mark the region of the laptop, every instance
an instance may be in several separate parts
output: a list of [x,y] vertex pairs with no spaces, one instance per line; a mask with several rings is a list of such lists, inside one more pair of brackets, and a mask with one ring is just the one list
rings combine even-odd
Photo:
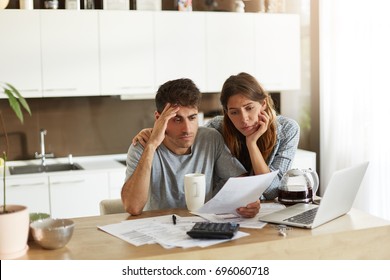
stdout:
[[368,161],[355,166],[340,170],[335,172],[332,176],[319,205],[311,204],[299,203],[281,210],[263,216],[259,218],[259,221],[279,224],[312,229],[339,217],[350,211],[368,166]]

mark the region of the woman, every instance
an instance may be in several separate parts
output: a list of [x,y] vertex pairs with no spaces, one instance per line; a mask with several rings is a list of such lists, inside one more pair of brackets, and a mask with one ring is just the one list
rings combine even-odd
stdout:
[[254,77],[246,73],[238,73],[240,74],[230,76],[225,82],[222,89],[220,98],[223,109],[223,116],[217,116],[207,123],[206,126],[213,127],[222,133],[226,144],[234,156],[237,157],[247,170],[252,174],[257,175],[279,170],[278,175],[263,195],[265,199],[273,199],[277,197],[279,182],[285,172],[290,168],[296,152],[299,140],[299,125],[293,120],[276,114],[273,101],[270,96],[261,86]]
[[[225,142],[233,155],[238,158],[251,175],[256,175],[263,174],[278,170],[278,174],[270,186],[263,194],[263,198],[268,199],[275,199],[278,195],[278,187],[283,174],[290,168],[298,146],[300,129],[296,121],[283,116],[277,116],[274,108],[274,104],[269,94],[265,91],[254,77],[246,73],[238,73],[240,74],[230,76],[225,82],[222,89],[220,100],[223,107],[223,116],[219,116],[215,117],[204,125],[216,129],[223,135]],[[138,140],[143,146],[150,134],[150,129],[145,129],[132,139],[134,145]]]

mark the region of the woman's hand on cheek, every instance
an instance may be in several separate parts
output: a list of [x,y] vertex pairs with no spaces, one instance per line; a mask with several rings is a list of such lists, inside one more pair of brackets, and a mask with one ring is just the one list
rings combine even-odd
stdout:
[[251,142],[256,143],[259,138],[267,131],[269,122],[269,118],[268,114],[264,111],[261,111],[258,116],[257,129],[255,132],[250,135],[249,134],[246,138],[247,145],[249,145]]
[[261,135],[265,133],[267,131],[269,123],[269,116],[266,111],[261,111],[259,114],[259,120],[258,118],[259,127],[258,131],[262,134]]

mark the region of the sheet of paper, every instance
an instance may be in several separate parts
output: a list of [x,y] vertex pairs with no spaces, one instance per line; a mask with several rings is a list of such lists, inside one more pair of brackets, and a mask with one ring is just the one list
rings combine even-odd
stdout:
[[237,177],[231,178],[227,181],[219,192],[210,200],[194,213],[195,214],[207,213],[212,214],[224,214],[231,213],[236,214],[236,209],[239,207],[245,206],[250,203],[256,201],[270,185],[279,171],[275,171],[270,173],[260,175],[243,177]]
[[236,214],[231,213],[225,214],[214,214],[198,213],[199,216],[211,222],[232,222],[240,224],[240,228],[251,228],[260,229],[264,227],[267,223],[259,221],[259,217],[273,212],[285,208],[284,204],[274,203],[262,203],[260,211],[254,218],[244,218]]

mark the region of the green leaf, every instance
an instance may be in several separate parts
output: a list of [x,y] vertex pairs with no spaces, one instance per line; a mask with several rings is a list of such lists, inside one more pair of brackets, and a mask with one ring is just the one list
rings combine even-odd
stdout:
[[4,92],[8,97],[9,102],[10,106],[15,113],[17,117],[18,117],[22,124],[24,120],[20,105],[16,97],[15,97],[10,89],[4,88]]
[[18,100],[25,110],[31,115],[31,111],[29,106],[28,104],[21,94],[20,94],[18,90],[10,84],[6,83],[6,84],[11,90],[18,99]]

